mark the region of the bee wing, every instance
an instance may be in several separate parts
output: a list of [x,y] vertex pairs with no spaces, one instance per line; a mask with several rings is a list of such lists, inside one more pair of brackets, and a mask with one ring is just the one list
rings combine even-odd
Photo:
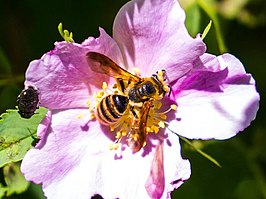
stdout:
[[119,78],[125,80],[129,80],[137,82],[141,81],[141,78],[134,75],[122,68],[118,65],[112,60],[108,57],[102,54],[95,52],[88,52],[87,55],[87,60],[91,68],[94,72],[105,74],[111,77],[113,77],[117,79]]
[[[133,153],[135,153],[139,151],[144,145],[146,141],[146,137],[147,131],[146,129],[147,125],[148,115],[151,107],[153,103],[153,100],[148,100],[150,101],[145,101],[143,105],[140,109],[137,116],[133,118],[130,134],[134,136],[134,134],[138,134],[138,138],[136,141],[134,138],[130,137],[128,140],[128,145],[131,149]],[[134,112],[134,109],[133,110]]]

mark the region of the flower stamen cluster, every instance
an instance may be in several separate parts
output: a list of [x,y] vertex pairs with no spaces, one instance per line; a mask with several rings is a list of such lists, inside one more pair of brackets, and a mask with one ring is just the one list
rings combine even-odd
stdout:
[[[110,131],[115,131],[116,135],[115,140],[110,146],[110,150],[117,150],[122,140],[128,140],[130,139],[136,142],[140,139],[140,134],[136,133],[132,133],[133,124],[136,118],[142,118],[143,106],[135,106],[129,105],[121,117],[116,123],[107,125],[110,127]],[[161,100],[163,96],[157,96],[157,98],[153,99],[146,119],[148,121],[139,121],[145,123],[144,131],[145,133],[144,137],[146,138],[146,135],[150,133],[158,133],[161,128],[165,128],[168,123],[167,121],[167,114],[172,110],[176,111],[177,107],[174,103],[165,111],[159,112],[162,106]],[[112,89],[108,89],[108,86],[106,82],[103,82],[102,89],[93,94],[93,96],[96,100],[96,104],[92,107],[89,102],[89,104],[92,117],[90,118],[94,119],[98,107],[103,99],[107,96],[115,94],[126,95],[120,91],[119,87],[116,82],[112,87]],[[170,88],[166,81],[165,75],[165,71],[159,70],[156,75],[158,79],[162,84],[162,88],[164,89],[165,93],[170,93]],[[132,73],[137,76],[140,76],[140,72],[138,68],[134,68]],[[143,144],[143,148],[146,144],[146,139]],[[100,121],[96,115],[96,119]],[[126,89],[129,90],[129,88]]]

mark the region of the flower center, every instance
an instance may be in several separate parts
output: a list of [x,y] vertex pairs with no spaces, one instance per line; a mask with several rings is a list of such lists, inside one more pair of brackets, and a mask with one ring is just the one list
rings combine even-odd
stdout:
[[[139,78],[140,82],[128,80],[118,79],[111,89],[108,89],[107,83],[103,81],[102,89],[93,95],[96,100],[96,106],[92,106],[88,103],[93,119],[94,117],[103,125],[110,126],[110,131],[114,131],[116,133],[115,140],[110,146],[111,150],[119,148],[121,142],[126,142],[131,149],[133,153],[137,152],[146,145],[146,138],[149,133],[158,133],[161,128],[165,128],[167,124],[167,113],[172,110],[176,110],[177,106],[173,104],[169,109],[163,112],[159,111],[162,106],[161,100],[165,94],[170,93],[170,88],[165,79],[165,71],[158,71],[156,75],[154,75],[149,78]],[[134,70],[135,74],[139,75],[139,71]]]

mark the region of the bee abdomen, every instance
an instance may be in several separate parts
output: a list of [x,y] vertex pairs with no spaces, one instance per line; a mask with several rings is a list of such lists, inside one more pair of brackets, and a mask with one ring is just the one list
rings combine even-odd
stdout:
[[122,95],[109,95],[102,99],[102,100],[99,104],[96,111],[96,116],[99,121],[104,125],[106,125],[115,124],[121,117],[124,113],[127,107],[129,101],[127,97]]

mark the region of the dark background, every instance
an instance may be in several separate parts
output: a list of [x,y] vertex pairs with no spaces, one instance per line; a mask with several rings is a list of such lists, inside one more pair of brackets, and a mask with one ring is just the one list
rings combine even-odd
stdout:
[[[192,169],[192,177],[174,193],[172,198],[204,199],[208,198],[225,199],[257,199],[266,198],[266,157],[265,153],[266,131],[265,103],[266,71],[266,20],[265,16],[266,10],[266,4],[264,0],[248,0],[234,16],[229,17],[222,11],[221,4],[217,4],[217,10],[224,39],[228,52],[238,57],[246,67],[247,72],[252,73],[257,83],[257,88],[261,95],[260,108],[256,120],[242,133],[227,141],[195,141],[194,144],[200,145],[203,150],[219,161],[223,168],[218,167],[183,143],[183,156],[191,161]],[[74,33],[74,39],[78,44],[90,36],[99,37],[98,26],[103,27],[111,36],[113,20],[120,7],[127,1],[119,0],[114,1],[102,0],[93,1],[89,0],[48,0],[44,1],[28,0],[14,0],[8,1],[0,0],[0,114],[9,108],[15,108],[17,96],[23,87],[24,75],[30,61],[38,59],[45,53],[54,48],[54,42],[62,40],[57,29],[59,22],[63,22],[64,27]],[[205,40],[208,46],[208,52],[215,54],[220,54],[216,40],[214,26]],[[29,190],[21,195],[14,195],[9,198],[42,198],[40,187],[31,185]],[[209,20],[208,15],[200,9],[200,21],[199,32],[203,31]],[[245,21],[245,12],[250,19]],[[217,3],[224,3],[221,1],[211,1]]]

